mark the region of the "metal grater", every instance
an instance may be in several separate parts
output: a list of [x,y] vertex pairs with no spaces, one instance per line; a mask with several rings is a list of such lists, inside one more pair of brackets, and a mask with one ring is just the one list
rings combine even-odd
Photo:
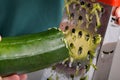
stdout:
[[[93,75],[89,76],[88,79],[89,80],[107,80],[106,76],[102,76],[105,75],[110,75],[108,74],[109,70],[105,72],[102,73],[98,72],[103,70],[103,66],[102,67],[98,64],[102,64],[104,63],[100,62],[101,56],[100,58],[101,53],[99,52],[101,52],[101,48],[103,48],[104,39],[106,34],[106,30],[108,29],[108,24],[111,13],[111,11],[112,7],[108,5],[104,4],[100,2],[97,2],[93,0],[65,0],[65,7],[67,11],[68,12],[64,11],[64,13],[60,26],[60,28],[64,31],[69,28],[74,34],[74,29],[76,26],[82,29],[83,30],[87,31],[93,34],[100,34],[102,36],[102,40],[100,45],[96,49],[96,53],[97,53],[99,54],[96,54],[97,59],[96,62],[97,62],[97,66],[99,70],[99,71],[97,70],[93,73],[90,72],[90,74],[94,74]],[[75,73],[76,72],[74,68],[69,67],[65,67],[68,66],[69,62],[64,63],[66,64],[58,63],[55,68],[57,70],[50,69],[52,68],[45,70],[46,74],[43,75],[47,76],[45,75],[50,75],[50,79],[52,76],[53,80],[58,80],[59,77],[59,80],[86,80],[86,79],[85,75],[90,75],[85,72],[84,67],[81,67],[79,70],[79,75],[75,76],[71,75],[71,73]],[[96,15],[92,14],[89,13],[91,9],[92,12],[92,6],[94,5],[97,4],[101,5],[101,11],[98,10],[97,13],[99,14],[97,15],[100,19],[101,25],[99,25],[99,20],[97,23]],[[89,16],[92,16],[92,24],[88,21],[91,20],[90,18],[89,20]],[[107,67],[109,67],[110,70],[111,61],[110,63],[109,61],[109,65]],[[86,9],[85,10],[85,5],[88,8]],[[67,5],[66,1],[69,2]],[[69,7],[69,12],[68,10]],[[97,25],[97,29],[96,27]],[[105,67],[107,66],[104,66]]]
[[[78,26],[78,23],[81,18],[82,18],[82,22],[83,21],[79,27],[83,29],[87,30],[94,34],[100,34],[102,36],[102,40],[100,46],[97,47],[100,48],[96,51],[98,52],[97,59],[97,66],[99,70],[103,70],[101,68],[103,67],[99,67],[99,64],[102,64],[100,63],[99,62],[100,57],[99,59],[99,57],[101,48],[104,38],[107,28],[109,20],[111,13],[112,7],[108,5],[104,4],[100,2],[98,2],[91,0],[92,1],[88,0],[69,0],[67,1],[71,1],[71,5],[69,5],[69,17],[66,11],[64,13],[62,21],[60,25],[60,28],[63,30],[65,30],[66,27],[70,27],[68,28],[71,29],[76,26]],[[94,4],[100,4],[102,6],[102,10],[100,13],[98,10],[98,15],[100,19],[101,25],[99,26],[97,22],[96,16],[89,13],[89,10],[92,10],[92,8]],[[108,80],[103,78],[101,79],[99,79],[99,77],[103,77],[99,75],[102,74],[96,71],[98,70],[96,70],[93,77],[94,80]],[[89,21],[87,16],[93,16],[92,21],[93,22],[89,23],[91,21]],[[87,8],[86,9],[83,7],[80,6],[84,6],[84,4]],[[106,72],[105,74],[107,75],[108,73]],[[98,28],[95,27],[98,26]],[[78,4],[79,3],[81,4]]]

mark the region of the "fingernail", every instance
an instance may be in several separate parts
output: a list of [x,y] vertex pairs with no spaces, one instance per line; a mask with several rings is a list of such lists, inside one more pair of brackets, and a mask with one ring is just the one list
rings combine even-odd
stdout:
[[2,39],[1,34],[0,36],[0,42]]

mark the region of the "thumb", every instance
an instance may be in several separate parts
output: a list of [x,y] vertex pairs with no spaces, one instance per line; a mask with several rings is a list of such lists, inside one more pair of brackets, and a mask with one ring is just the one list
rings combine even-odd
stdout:
[[0,75],[0,80],[2,80],[2,77]]

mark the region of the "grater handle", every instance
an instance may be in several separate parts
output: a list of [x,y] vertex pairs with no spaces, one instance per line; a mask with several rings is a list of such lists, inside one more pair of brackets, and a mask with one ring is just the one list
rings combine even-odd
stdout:
[[112,6],[120,6],[120,0],[96,0],[98,1]]

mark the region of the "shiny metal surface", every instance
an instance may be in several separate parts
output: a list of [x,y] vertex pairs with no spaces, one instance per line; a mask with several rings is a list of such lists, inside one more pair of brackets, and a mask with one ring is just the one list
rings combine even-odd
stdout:
[[[103,42],[103,44],[102,44],[100,52],[98,58],[97,64],[98,70],[97,69],[94,73],[93,80],[110,80],[108,79],[110,74],[111,68],[112,62],[113,64],[113,59],[115,52],[115,51],[117,44],[118,38],[120,34],[119,35],[120,30],[119,26],[118,28],[119,25],[114,24],[112,20],[111,22],[112,15],[111,18],[110,18],[108,26],[106,32]],[[105,52],[110,52],[107,54],[103,52]]]
[[114,54],[112,63],[111,68],[109,75],[109,76],[108,80],[120,80],[120,70],[119,72],[120,66],[120,35],[119,37],[116,48]]

